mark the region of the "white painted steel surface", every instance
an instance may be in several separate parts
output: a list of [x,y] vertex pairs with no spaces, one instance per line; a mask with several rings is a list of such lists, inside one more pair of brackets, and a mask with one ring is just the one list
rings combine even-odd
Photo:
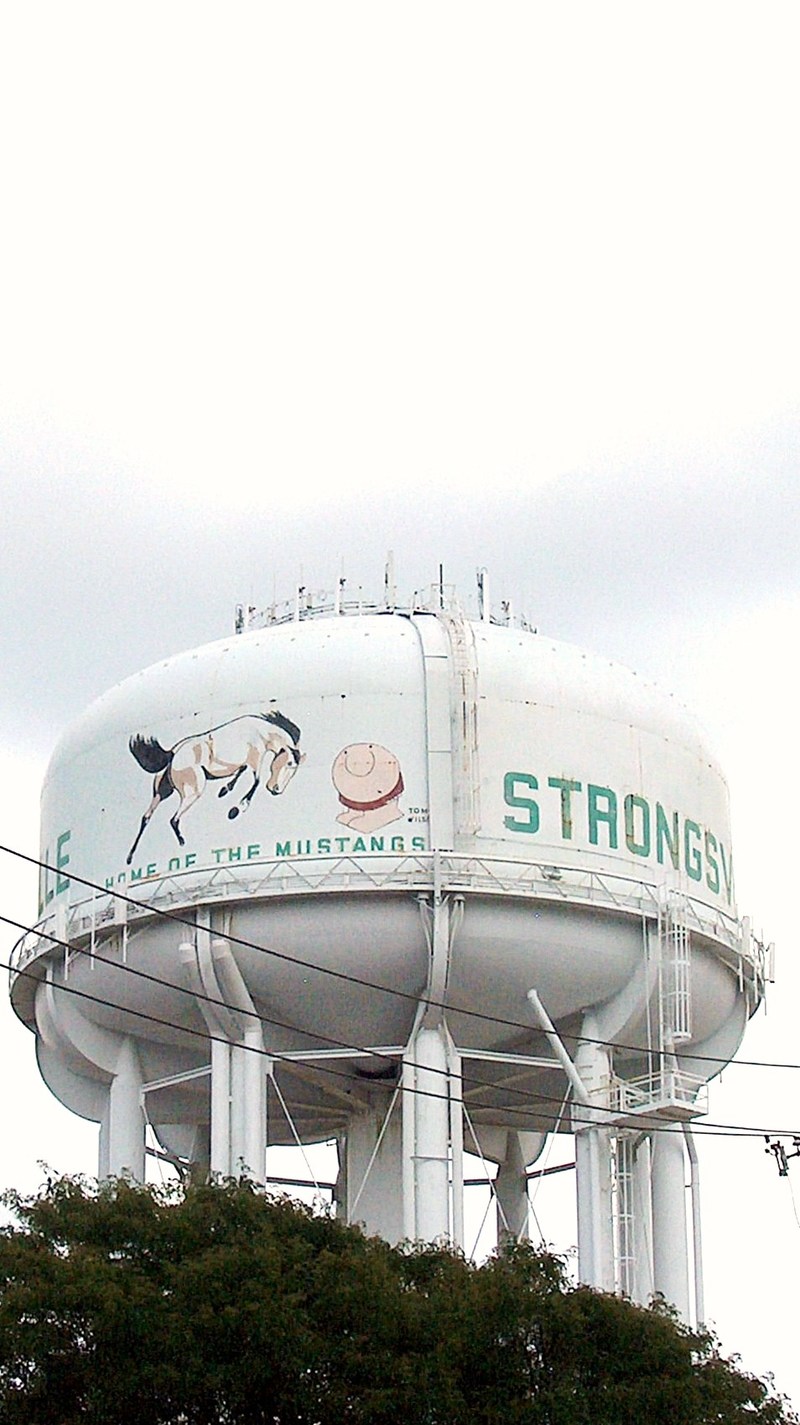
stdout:
[[[340,1139],[340,1209],[389,1237],[463,1235],[462,1143],[503,1164],[500,1194],[518,1234],[526,1230],[520,1144],[555,1128],[571,1068],[583,1277],[601,1287],[633,1279],[639,1296],[656,1286],[689,1313],[687,1275],[665,1264],[686,1231],[678,1200],[680,1127],[664,1141],[660,1129],[699,1112],[698,1088],[734,1051],[763,987],[763,956],[737,922],[726,783],[700,731],[679,704],[623,668],[527,631],[466,621],[451,607],[289,621],[194,650],[144,671],[107,693],[68,731],[53,755],[43,791],[40,922],[16,950],[11,996],[18,1013],[36,1031],[41,1073],[72,1111],[101,1122],[101,1171],[141,1170],[145,1116],[166,1152],[220,1172],[264,1173],[265,1143]],[[627,1153],[626,1264],[613,1261],[614,1140],[636,1143]]]
[[[694,900],[735,916],[728,800],[725,780],[692,720],[679,705],[625,669],[529,633],[482,624],[470,629],[476,674],[480,804],[478,828],[466,832],[456,824],[458,769],[454,772],[452,639],[446,622],[431,615],[324,619],[256,631],[166,661],[121,684],[96,702],[63,738],[51,761],[43,792],[42,846],[56,869],[42,878],[42,911],[83,894],[67,884],[70,868],[109,888],[154,886],[162,877],[180,874],[185,895],[223,868],[234,877],[272,859],[452,848],[521,861],[564,863],[684,888]],[[270,797],[263,782],[246,808],[237,806],[251,782],[249,770],[226,798],[220,796],[227,779],[216,771],[207,783],[208,744],[232,759],[250,747],[254,720],[278,711],[298,729],[301,761],[287,787]],[[353,744],[390,749],[402,772],[403,791],[380,809],[348,812],[331,777],[335,758]],[[136,735],[182,751],[183,760],[199,767],[200,792],[179,818],[183,847],[169,823],[180,799],[175,792],[154,811],[129,866],[127,857],[150,797],[153,776],[138,764],[127,745]],[[365,807],[390,791],[363,775]]]

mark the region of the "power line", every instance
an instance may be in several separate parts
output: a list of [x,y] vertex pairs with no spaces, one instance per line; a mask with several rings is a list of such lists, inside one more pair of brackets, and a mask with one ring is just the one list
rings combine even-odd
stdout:
[[[203,1041],[231,1042],[223,1036],[181,1024],[82,990],[62,982],[53,987],[59,991],[139,1019]],[[795,1137],[795,1130],[768,1128],[761,1126],[712,1124],[695,1125],[698,1136],[730,1137]],[[528,1091],[462,1074],[463,1082],[472,1087],[504,1092],[537,1104],[563,1104],[563,1098],[532,1090]],[[571,1123],[602,1128],[601,1113],[614,1118],[619,1116],[615,1110],[602,1105],[593,1106],[590,1116],[581,1116],[580,1106],[571,1105]],[[170,989],[193,995],[191,990],[121,963],[97,957],[105,964]],[[293,1066],[297,1061],[288,1054],[242,1043],[238,1047],[272,1061]],[[644,1132],[674,1131],[671,1127],[645,1113],[637,1117],[637,1126]],[[320,1035],[321,1039],[359,1055],[365,1054],[386,1058],[393,1066],[396,1061],[390,1056]],[[400,1092],[447,1101],[449,1095],[400,1084]],[[351,1075],[317,1062],[313,1070],[352,1084]],[[505,1104],[502,1112],[529,1120],[530,1109]],[[297,1027],[256,1014],[260,1022],[301,1032]],[[18,969],[16,974],[40,984],[42,979],[31,970]],[[210,1003],[237,1013],[235,1007],[210,998]],[[68,943],[48,934],[47,938],[66,949],[71,948]],[[0,920],[24,929],[21,924],[0,915]],[[433,1068],[429,1071],[448,1078],[447,1071]],[[12,970],[10,963],[0,961],[0,968]],[[374,1088],[377,1081],[364,1080]]]
[[[295,966],[365,989],[372,990],[417,1004],[420,997],[409,992],[294,956],[231,934],[225,934],[228,942]],[[152,902],[143,902],[121,891],[93,882],[70,871],[68,879],[110,898],[116,899],[193,931],[197,929],[196,920],[159,906]],[[528,1022],[511,1020],[470,1008],[457,1006],[436,999],[425,999],[425,1004],[500,1027],[531,1033],[537,1027]],[[581,1033],[562,1035],[567,1042],[595,1044],[602,1047],[659,1057],[667,1055],[670,1051],[611,1041]],[[799,1070],[800,1063],[728,1059],[690,1052],[686,1057],[717,1065],[719,1072],[732,1065],[763,1068]],[[1,844],[0,851],[48,871],[64,871],[50,863]],[[25,927],[27,933],[41,933],[35,927]]]

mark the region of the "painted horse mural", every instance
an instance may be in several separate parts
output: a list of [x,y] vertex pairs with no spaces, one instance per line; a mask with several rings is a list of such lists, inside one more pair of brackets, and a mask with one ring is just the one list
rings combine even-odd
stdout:
[[252,773],[252,781],[244,795],[227,813],[232,820],[248,808],[261,782],[266,764],[266,789],[275,797],[285,791],[305,756],[299,749],[300,729],[279,711],[238,716],[206,731],[180,739],[172,748],[163,748],[155,738],[136,734],[130,738],[129,748],[136,761],[146,772],[154,774],[152,799],[142,818],[139,830],[127,857],[130,865],[144,831],[159,805],[177,792],[179,803],[169,822],[179,844],[186,844],[180,826],[182,817],[202,796],[209,781],[225,781],[217,793],[220,798],[228,796],[245,773]]

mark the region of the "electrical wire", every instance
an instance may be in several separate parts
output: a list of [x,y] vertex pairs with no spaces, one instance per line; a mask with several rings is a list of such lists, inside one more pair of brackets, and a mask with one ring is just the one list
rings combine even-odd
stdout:
[[568,1104],[569,1096],[569,1084],[563,1096],[554,1127],[550,1135],[545,1153],[545,1157],[532,1193],[529,1192],[529,1201],[532,1212],[536,1221],[535,1203],[548,1168],[556,1136],[560,1130],[561,1123]]
[[[156,985],[188,996],[193,1000],[201,1000],[236,1015],[236,1006],[155,975],[137,969],[126,963],[83,950],[72,952],[91,961],[95,961]],[[534,1090],[526,1090],[492,1080],[481,1079],[474,1075],[466,1075],[463,1080],[470,1088],[501,1092],[523,1100],[528,1107],[533,1099],[536,1104],[560,1104],[556,1127],[552,1131],[557,1133],[568,1095],[563,1099]],[[377,1049],[356,1045],[317,1032],[314,1037],[334,1047],[385,1060],[390,1067],[395,1067],[396,1058]],[[597,1123],[597,1116],[603,1114],[616,1119],[618,1115],[614,1109],[599,1104],[592,1109],[592,1118],[581,1118],[577,1106],[572,1106],[571,1123]],[[284,1029],[296,1033],[306,1033],[299,1026],[255,1012],[255,1016],[261,1024]],[[643,1131],[650,1131],[651,1122],[656,1131],[663,1127],[661,1121],[643,1112],[637,1120]],[[43,937],[67,951],[72,948],[69,943],[48,932],[42,932]],[[123,1013],[141,1013],[112,1001],[99,1001],[110,1008],[116,1009]],[[253,1046],[243,1046],[254,1052],[262,1052],[273,1059],[283,1057],[284,1062],[293,1063],[293,1059],[267,1050],[259,1051]],[[24,924],[0,915],[0,921],[19,929],[26,929]],[[326,1067],[323,1071],[350,1082],[350,1075]],[[731,1126],[711,1122],[702,1126],[702,1132],[709,1132],[712,1128],[726,1129]],[[170,1021],[154,1020],[179,1032],[187,1028]],[[449,1079],[448,1071],[431,1066],[430,1073]],[[737,1130],[742,1133],[761,1132],[746,1125]],[[772,1130],[774,1136],[789,1136],[781,1130]],[[429,1091],[413,1089],[408,1091],[428,1095]],[[68,991],[72,988],[63,983],[57,987]],[[529,1115],[529,1108],[516,1111]],[[443,1095],[429,1094],[440,1099]],[[151,1017],[142,1013],[140,1017],[146,1018]],[[507,1111],[513,1112],[513,1108],[507,1107]],[[185,1030],[194,1033],[203,1032]]]
[[[420,997],[409,992],[310,961],[228,933],[224,938],[230,943],[292,965],[365,989],[371,990],[416,1004]],[[68,878],[87,888],[188,929],[196,931],[196,920],[158,906],[153,902],[143,902],[123,892],[86,879],[70,871]],[[470,1008],[457,1006],[433,999],[425,999],[430,1006],[496,1026],[528,1033],[535,1027],[529,1022],[511,1020]],[[800,1063],[725,1058],[697,1053],[689,1053],[685,1057],[719,1066],[719,1072],[731,1066],[800,1070]],[[584,1043],[641,1054],[645,1052],[641,1045],[633,1045],[586,1035],[565,1033],[561,1037],[568,1043]],[[0,845],[0,852],[17,858],[46,871],[64,871],[50,863],[4,845]],[[646,1051],[654,1057],[672,1056],[673,1051],[654,1048]],[[42,933],[34,926],[25,928],[29,934]]]
[[[168,989],[189,995],[226,1009],[235,1014],[236,1009],[222,1000],[218,1000],[157,976],[152,975],[128,965],[105,957],[83,949],[72,952],[93,958],[111,967],[149,981]],[[496,1081],[479,1079],[474,1076],[466,1076],[465,1083],[475,1089],[498,1090],[524,1100],[527,1106],[534,1100],[539,1104],[550,1104],[563,1103],[558,1097],[531,1090],[517,1089],[511,1085],[498,1084]],[[759,1135],[766,1130],[745,1125],[731,1125],[708,1123],[696,1126],[702,1135],[709,1136],[713,1130],[718,1130],[721,1136],[741,1136],[753,1134]],[[178,1032],[199,1033],[205,1038],[215,1037],[177,1024],[171,1021],[161,1020],[112,1001],[99,1001],[108,1007],[116,1009],[123,1013],[132,1013],[141,1018],[149,1018]],[[601,1105],[593,1106],[591,1118],[581,1117],[578,1108],[573,1104],[570,1122],[582,1125],[597,1124],[599,1115],[604,1114],[610,1119],[619,1117],[614,1109]],[[350,1050],[355,1054],[362,1054],[385,1059],[394,1067],[394,1057],[369,1048],[351,1045],[345,1041],[332,1039],[328,1036],[316,1035],[327,1043],[339,1048]],[[637,1116],[637,1123],[642,1131],[666,1131],[663,1122],[644,1112]],[[256,1015],[262,1023],[300,1033],[304,1032],[297,1026],[261,1015]],[[0,916],[0,920],[28,933],[37,933],[37,928],[27,926],[8,917]],[[71,945],[48,932],[38,931],[40,935],[68,951],[72,949]],[[273,1051],[264,1050],[260,1051],[253,1046],[243,1046],[254,1052],[262,1052],[268,1057],[282,1059],[289,1064],[295,1061],[287,1055],[281,1056]],[[317,1064],[317,1071],[334,1075],[351,1083],[349,1075],[341,1073],[327,1066],[323,1069]],[[529,1108],[515,1110],[510,1105],[506,1105],[503,1111],[525,1115],[529,1120]],[[429,1091],[406,1088],[405,1092],[415,1092],[432,1097],[440,1098],[446,1096],[433,1094]],[[789,1130],[774,1130],[773,1136],[789,1136]],[[432,1069],[432,1073],[438,1073],[447,1078],[447,1070]],[[404,998],[410,998],[417,1004],[416,997],[404,995]],[[196,922],[188,922],[192,929],[196,929]],[[59,988],[68,990],[72,988],[62,984]],[[92,1000],[98,997],[85,996]],[[280,956],[291,961],[291,957]],[[502,1024],[507,1021],[495,1021]],[[251,946],[257,950],[261,947]],[[77,994],[85,993],[75,990]],[[235,937],[224,937],[231,940]],[[251,943],[235,941],[235,943]],[[491,1020],[489,1016],[484,1017]]]
[[[230,1043],[224,1036],[183,1025],[61,982],[53,987],[59,991],[152,1024],[207,1042]],[[530,1121],[531,1104],[563,1104],[562,1097],[521,1089],[468,1075],[462,1081],[469,1087],[500,1091],[525,1100],[526,1107],[503,1106],[503,1112]],[[694,1125],[697,1136],[749,1138],[769,1135],[776,1138],[797,1136],[795,1130],[708,1123]],[[590,1114],[581,1114],[579,1105],[572,1105],[571,1125],[603,1127],[602,1113],[615,1120],[619,1116],[615,1110],[602,1105],[592,1106]],[[246,1052],[255,1053],[271,1061],[294,1066],[298,1061],[289,1054],[240,1042],[237,1046]],[[192,994],[183,987],[114,961],[103,960],[106,965],[128,972],[169,989]],[[637,1116],[637,1128],[646,1133],[674,1131],[673,1127],[645,1113]],[[316,1063],[314,1072],[343,1080],[352,1088],[352,1076],[327,1064]],[[448,1102],[448,1095],[404,1085],[400,1092]],[[368,1054],[386,1058],[394,1065],[393,1057],[336,1040],[332,1043],[357,1055]],[[0,961],[0,967],[32,981],[37,985],[42,983],[41,977],[30,970],[15,969],[8,962]],[[48,939],[67,949],[71,948],[68,943],[48,934]],[[235,1007],[212,999],[211,1003],[235,1013]],[[256,1015],[261,1022],[280,1026],[282,1022]],[[20,928],[20,923],[1,917],[5,921]],[[448,1071],[431,1069],[446,1078]],[[280,1027],[296,1028],[285,1024]]]

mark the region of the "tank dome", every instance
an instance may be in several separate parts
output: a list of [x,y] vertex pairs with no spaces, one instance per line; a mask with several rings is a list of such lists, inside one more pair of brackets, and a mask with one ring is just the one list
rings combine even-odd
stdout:
[[[263,1178],[265,1144],[338,1137],[341,1150],[340,1202],[388,1237],[462,1235],[460,1197],[464,1135],[501,1165],[509,1212],[519,1214],[526,1162],[547,1131],[563,1128],[563,1064],[574,1056],[572,1125],[581,1144],[594,1143],[584,1181],[582,1260],[595,1284],[636,1286],[613,1265],[612,1228],[596,1215],[616,1143],[686,1123],[703,1110],[705,1081],[732,1055],[761,993],[763,964],[737,919],[727,786],[703,732],[677,701],[625,668],[512,624],[468,619],[442,599],[346,614],[340,605],[274,619],[142,670],[105,694],[67,731],[53,754],[43,789],[40,923],[16,950],[12,1003],[36,1034],[41,1071],[62,1102],[101,1124],[101,1170],[143,1172],[145,1125],[173,1160],[231,1173],[243,1163]],[[683,1310],[683,1286],[664,1265],[655,1276]],[[677,1203],[679,1169],[674,1153],[664,1170]]]

